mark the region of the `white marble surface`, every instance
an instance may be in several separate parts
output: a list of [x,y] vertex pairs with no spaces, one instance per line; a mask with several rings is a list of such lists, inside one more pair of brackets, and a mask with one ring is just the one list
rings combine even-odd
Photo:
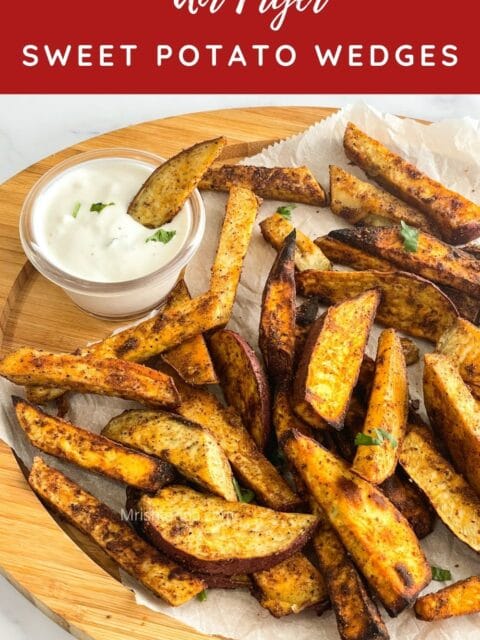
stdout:
[[[145,96],[137,95],[95,96],[89,95],[57,96],[53,95],[35,96],[20,96],[0,95],[0,183],[50,153],[97,134],[139,122],[189,112],[240,106],[297,105],[342,106],[360,97],[351,95],[301,95],[291,96],[251,95]],[[52,622],[14,589],[4,578],[0,578],[0,638],[7,640],[68,640],[71,636]],[[433,120],[455,117],[468,116],[480,119],[480,95],[369,95],[362,98],[383,111]]]

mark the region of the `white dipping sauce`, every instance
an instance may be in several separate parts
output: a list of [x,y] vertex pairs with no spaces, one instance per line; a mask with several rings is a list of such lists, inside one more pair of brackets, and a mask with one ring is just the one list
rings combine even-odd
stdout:
[[[155,168],[149,163],[127,158],[102,158],[84,162],[67,170],[55,179],[43,190],[34,203],[32,219],[35,240],[44,256],[55,266],[76,277],[95,282],[121,282],[147,275],[166,265],[181,251],[191,231],[192,219],[190,206],[184,207],[170,223],[163,225],[161,229],[177,232],[166,244],[158,241],[145,241],[157,231],[146,228],[127,214],[128,205],[139,189]],[[98,213],[90,211],[91,205],[96,203],[111,204]]]

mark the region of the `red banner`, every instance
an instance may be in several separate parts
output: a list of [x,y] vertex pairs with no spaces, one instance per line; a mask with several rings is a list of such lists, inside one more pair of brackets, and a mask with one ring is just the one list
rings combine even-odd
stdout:
[[3,10],[3,31],[0,46],[2,65],[0,89],[3,93],[456,93],[480,93],[477,23],[480,12],[479,0],[459,0],[454,3],[442,3],[437,0],[404,0],[400,2],[368,0],[146,0],[136,3],[84,0],[79,3],[52,0],[45,2],[12,3]]

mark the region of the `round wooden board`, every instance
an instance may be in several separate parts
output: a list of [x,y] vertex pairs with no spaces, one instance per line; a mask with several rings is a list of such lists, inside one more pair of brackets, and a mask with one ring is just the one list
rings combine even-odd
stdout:
[[[24,198],[37,179],[54,164],[77,153],[97,148],[124,147],[143,149],[168,157],[198,141],[226,134],[229,144],[222,159],[232,161],[255,153],[272,141],[295,134],[335,111],[327,108],[255,108],[225,110],[187,115],[144,123],[93,138],[48,157],[15,176],[0,187],[1,227],[0,242],[0,354],[24,345],[57,351],[70,351],[88,341],[107,335],[114,325],[88,316],[75,307],[61,291],[42,277],[27,263],[18,238],[18,219]],[[63,523],[59,524],[42,505],[30,489],[12,451],[0,441],[0,570],[11,583],[51,618],[81,640],[149,640],[160,637],[164,640],[192,640],[204,637],[175,620],[135,604],[133,594],[118,581],[116,567],[82,535]]]

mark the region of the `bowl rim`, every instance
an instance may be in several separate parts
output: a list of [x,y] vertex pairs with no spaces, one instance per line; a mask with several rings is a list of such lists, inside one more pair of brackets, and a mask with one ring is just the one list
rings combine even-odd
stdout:
[[41,193],[55,179],[66,171],[85,162],[107,158],[122,158],[148,162],[157,167],[165,162],[165,158],[149,151],[126,147],[110,147],[83,152],[80,152],[56,164],[48,170],[37,180],[28,193],[23,203],[19,220],[19,232],[21,244],[25,254],[33,266],[45,277],[59,286],[72,292],[96,296],[122,294],[146,287],[163,279],[167,280],[180,272],[190,261],[198,249],[205,231],[206,218],[204,201],[198,189],[194,190],[187,200],[190,205],[192,213],[192,228],[180,252],[173,256],[169,262],[152,272],[132,279],[115,282],[100,282],[78,277],[65,271],[54,264],[46,257],[33,237],[32,220],[33,205]]

